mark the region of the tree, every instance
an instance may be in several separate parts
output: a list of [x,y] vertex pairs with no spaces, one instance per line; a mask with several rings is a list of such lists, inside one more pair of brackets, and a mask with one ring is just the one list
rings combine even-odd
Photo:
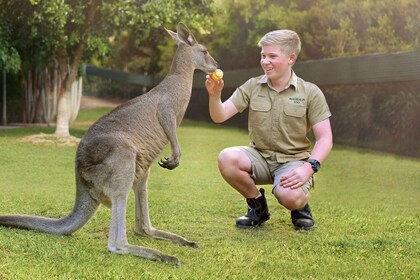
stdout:
[[0,22],[0,70],[2,70],[3,88],[2,105],[3,103],[2,114],[2,121],[3,125],[7,125],[7,98],[6,77],[6,72],[18,72],[20,65],[20,58],[15,48],[10,45],[10,29],[4,24]]
[[210,45],[215,51],[215,57],[223,57],[224,68],[233,69],[248,67],[258,67],[259,63],[257,41],[267,32],[277,29],[292,29],[298,32],[302,41],[302,49],[299,59],[302,60],[361,55],[377,52],[385,52],[406,51],[419,49],[420,45],[420,1],[416,0],[361,0],[357,1],[349,0],[321,0],[317,1],[299,0],[245,0],[241,1],[231,0],[216,1],[214,27],[211,33]]
[[72,0],[68,1],[58,0],[0,0],[1,8],[0,15],[13,29],[12,44],[22,57],[22,80],[27,90],[27,98],[33,106],[29,112],[29,121],[32,121],[41,115],[48,122],[54,114],[52,109],[57,102],[57,109],[56,118],[57,122],[55,134],[61,136],[69,135],[69,127],[71,120],[75,118],[80,100],[80,91],[72,91],[79,76],[80,65],[84,61],[88,61],[94,58],[100,60],[110,55],[112,42],[121,38],[123,34],[135,34],[139,44],[148,40],[166,24],[174,24],[182,19],[187,23],[192,22],[194,26],[203,28],[209,23],[208,16],[212,11],[208,8],[210,1],[206,0],[185,1],[171,0],[140,1],[134,0],[117,1],[107,0]]

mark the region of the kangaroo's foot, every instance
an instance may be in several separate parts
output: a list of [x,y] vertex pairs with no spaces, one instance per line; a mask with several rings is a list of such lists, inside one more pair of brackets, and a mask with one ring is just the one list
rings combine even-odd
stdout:
[[150,229],[141,229],[136,228],[135,231],[137,234],[150,236],[150,237],[158,239],[168,240],[180,245],[190,247],[195,249],[199,249],[199,247],[198,243],[191,241],[190,241],[183,237],[179,235],[172,233],[152,228]]
[[157,250],[145,247],[138,246],[127,244],[123,245],[108,245],[108,250],[111,252],[118,254],[128,254],[156,261],[162,261],[172,263],[177,265],[181,265],[179,259],[173,256],[169,255],[167,255]]

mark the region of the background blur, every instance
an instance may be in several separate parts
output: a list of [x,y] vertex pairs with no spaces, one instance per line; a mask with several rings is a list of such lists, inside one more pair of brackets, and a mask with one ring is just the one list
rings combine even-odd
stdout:
[[[299,76],[320,86],[327,98],[332,114],[334,141],[338,143],[369,148],[407,156],[420,157],[420,3],[416,0],[322,0],[318,1],[304,0],[192,0],[118,1],[0,0],[0,69],[3,73],[1,111],[8,123],[22,122],[54,124],[54,95],[48,95],[53,85],[51,74],[60,60],[74,62],[80,42],[84,41],[84,51],[80,61],[79,74],[83,82],[82,95],[109,99],[126,100],[147,91],[168,71],[176,47],[162,27],[176,31],[176,25],[180,20],[190,27],[199,42],[205,44],[225,72],[224,98],[228,98],[235,88],[252,76],[262,73],[259,69],[260,50],[256,43],[264,34],[274,29],[294,29],[302,38],[302,51],[294,69]],[[191,102],[186,117],[209,122],[207,110],[207,97],[203,87],[204,75],[197,73]],[[226,124],[246,128],[246,112]],[[86,22],[90,3],[96,3],[97,10],[93,21]],[[110,72],[99,71],[104,68],[114,70]]]

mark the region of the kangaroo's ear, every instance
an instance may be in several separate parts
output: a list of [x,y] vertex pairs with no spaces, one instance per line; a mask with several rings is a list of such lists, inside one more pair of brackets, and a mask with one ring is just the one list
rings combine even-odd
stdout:
[[191,32],[187,27],[186,25],[181,22],[177,24],[179,25],[178,26],[177,29],[178,37],[181,41],[191,46],[192,46],[198,43],[197,42],[194,36]]
[[180,43],[180,39],[178,38],[178,34],[172,31],[165,28],[166,31],[176,42],[178,44]]

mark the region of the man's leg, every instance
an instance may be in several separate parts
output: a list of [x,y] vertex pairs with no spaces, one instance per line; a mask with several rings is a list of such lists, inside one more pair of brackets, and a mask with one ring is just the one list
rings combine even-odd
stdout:
[[239,227],[246,228],[258,226],[268,220],[270,215],[269,214],[266,200],[263,189],[257,190],[256,183],[257,174],[259,173],[266,177],[270,178],[269,171],[264,159],[262,157],[257,151],[247,147],[232,147],[226,149],[221,152],[218,159],[219,169],[221,174],[225,181],[245,197],[248,205],[248,210],[245,215],[237,219],[236,224]]
[[310,195],[309,192],[312,183],[312,179],[309,179],[304,185],[297,189],[283,188],[278,185],[280,178],[282,175],[299,166],[304,163],[299,161],[291,162],[282,165],[279,169],[275,171],[275,177],[273,191],[274,196],[277,198],[278,202],[286,208],[291,211],[291,219],[295,229],[298,230],[302,229],[309,230],[315,227],[314,222],[312,216],[311,210],[308,203]]
[[291,211],[291,219],[294,226],[295,230],[310,230],[316,227],[314,223],[314,222],[309,204],[307,203],[304,207]]
[[218,164],[220,172],[225,181],[240,193],[246,198],[254,198],[258,196],[259,192],[257,188],[254,180],[251,176],[252,168],[252,164],[250,158],[246,155],[244,151],[238,147],[232,147],[223,150],[220,154],[218,158]]

